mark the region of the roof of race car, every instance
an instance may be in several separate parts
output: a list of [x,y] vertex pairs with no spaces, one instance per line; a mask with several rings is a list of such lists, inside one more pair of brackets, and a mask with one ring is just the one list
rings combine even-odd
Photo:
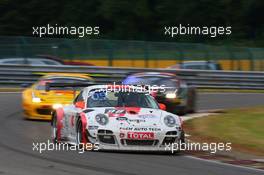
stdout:
[[141,73],[136,73],[129,76],[132,77],[130,76],[142,77],[140,76],[145,77],[150,77],[154,76],[163,77],[176,77],[176,75],[171,73],[163,72],[139,72]]

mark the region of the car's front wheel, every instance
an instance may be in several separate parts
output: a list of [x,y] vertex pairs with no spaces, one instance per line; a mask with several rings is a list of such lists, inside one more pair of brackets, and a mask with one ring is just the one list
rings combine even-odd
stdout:
[[79,121],[77,125],[77,130],[76,139],[76,143],[80,148],[84,146],[84,144],[89,143],[89,139],[88,139],[86,131],[83,131],[83,126],[81,121]]
[[82,123],[80,122],[78,122],[77,128],[77,132],[76,139],[77,145],[81,145],[79,144],[83,143],[83,139],[82,128]]

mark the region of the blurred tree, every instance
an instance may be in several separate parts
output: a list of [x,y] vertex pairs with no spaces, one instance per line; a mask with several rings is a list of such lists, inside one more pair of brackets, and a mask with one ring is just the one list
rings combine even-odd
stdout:
[[[73,26],[100,26],[101,33],[100,38],[115,39],[153,40],[162,41],[174,41],[211,42],[215,43],[230,42],[241,44],[250,41],[261,41],[258,43],[264,43],[264,38],[263,34],[264,26],[263,20],[264,14],[264,0],[219,0],[215,1],[209,0],[195,0],[191,1],[181,0],[167,0],[163,1],[153,0],[140,0],[136,1],[124,0],[77,0],[73,1],[67,0],[59,0],[55,1],[51,0],[0,0],[0,35],[32,35],[32,27],[53,24]],[[193,36],[174,38],[164,37],[164,26],[176,26],[180,24],[194,26],[232,26],[232,35],[229,37],[220,37],[214,38],[197,36]]]

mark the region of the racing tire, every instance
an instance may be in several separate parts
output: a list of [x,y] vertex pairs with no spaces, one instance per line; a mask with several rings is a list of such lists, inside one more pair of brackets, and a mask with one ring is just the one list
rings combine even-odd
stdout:
[[51,124],[52,128],[51,135],[53,136],[51,136],[53,144],[54,143],[58,143],[58,139],[57,124],[57,118],[55,114],[52,118]]
[[83,140],[82,135],[82,123],[80,122],[78,122],[77,127],[76,142],[79,147],[80,143],[82,143]]
[[87,138],[87,133],[83,134],[85,135],[85,138],[83,138],[82,127],[82,123],[80,120],[77,125],[77,129],[76,140],[76,144],[81,150],[83,147],[85,142],[86,143],[90,143],[88,137]]

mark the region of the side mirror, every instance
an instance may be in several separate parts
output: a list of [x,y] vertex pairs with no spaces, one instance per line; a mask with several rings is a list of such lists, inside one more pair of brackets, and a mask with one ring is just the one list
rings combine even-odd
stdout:
[[84,101],[79,101],[75,103],[75,107],[83,109],[85,108],[85,104]]
[[162,103],[159,103],[159,108],[162,110],[166,111],[166,105]]

